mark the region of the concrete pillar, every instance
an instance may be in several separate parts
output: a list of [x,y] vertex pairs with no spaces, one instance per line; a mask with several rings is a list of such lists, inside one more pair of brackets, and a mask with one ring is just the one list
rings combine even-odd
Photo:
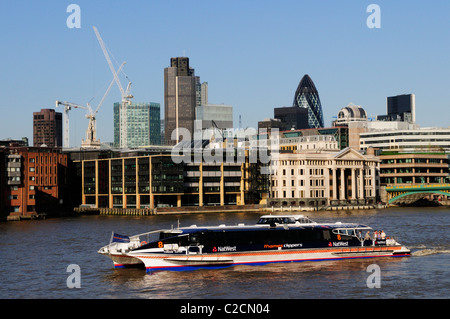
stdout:
[[122,198],[123,205],[122,203],[122,208],[126,208],[127,202],[125,192],[125,167],[124,162],[125,164],[125,160],[123,157],[122,162],[122,196],[123,200]]
[[364,185],[363,170],[361,167],[359,170],[359,188],[358,186],[359,192],[359,199],[364,199]]
[[332,168],[332,192],[333,194],[332,199],[336,200],[337,198],[338,200],[337,191],[337,181],[336,168]]
[[152,157],[149,157],[149,188],[150,204],[150,208],[153,209],[154,207],[154,198],[152,186],[152,178],[153,180],[152,171]]
[[109,183],[108,192],[109,204],[109,208],[113,208],[113,196],[111,190],[111,181],[112,179],[111,174],[112,170],[111,165],[111,159],[108,160],[109,170]]
[[203,205],[203,165],[201,162],[199,165],[200,178],[199,176],[199,206],[202,207]]
[[370,175],[371,181],[372,197],[376,197],[376,170],[374,165],[372,168],[371,166],[371,177]]
[[135,168],[136,166],[135,173],[135,181],[136,199],[136,208],[139,209],[140,209],[140,199],[139,182],[139,166],[138,159],[136,156],[135,163]]
[[99,189],[99,179],[98,166],[99,162],[97,159],[95,162],[95,208],[98,208]]
[[244,178],[245,174],[244,169],[244,165],[242,162],[241,167],[241,171],[240,188],[240,205],[245,205],[245,201],[244,196],[245,196],[244,192],[245,188],[245,182]]
[[356,199],[356,176],[355,171],[356,173],[356,168],[352,168],[351,171],[351,185],[352,189],[351,194],[351,199],[354,200]]
[[340,168],[341,172],[340,193],[340,200],[344,200],[346,199],[345,192],[345,175],[344,168]]
[[153,209],[155,208],[154,199],[154,195],[152,194],[150,194],[150,208]]
[[82,186],[82,203],[83,205],[86,204],[85,187],[84,188],[85,171],[84,169],[85,161],[83,161],[81,162],[82,168],[82,178],[81,182]]
[[220,169],[221,173],[220,186],[220,205],[223,206],[224,206],[225,189],[224,182],[224,164],[222,161]]

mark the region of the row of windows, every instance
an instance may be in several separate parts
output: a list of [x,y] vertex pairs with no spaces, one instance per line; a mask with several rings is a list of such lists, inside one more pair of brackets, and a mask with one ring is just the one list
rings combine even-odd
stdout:
[[380,181],[381,181],[382,184],[411,184],[416,183],[420,184],[427,183],[442,183],[446,180],[442,177],[381,177]]
[[[45,167],[41,167],[41,174],[52,174],[52,173],[56,174],[57,172],[57,167],[55,166],[43,166]],[[29,167],[29,171],[32,172],[36,172],[34,173],[39,174],[39,167]]]
[[381,163],[384,164],[394,164],[399,163],[397,164],[404,163],[420,163],[427,164],[425,163],[434,164],[448,163],[447,159],[431,158],[406,158],[402,159],[401,158],[397,159],[382,159]]
[[[272,187],[278,187],[278,180],[275,179],[271,181]],[[303,186],[305,185],[304,180],[298,180],[297,182],[298,186]],[[291,184],[292,187],[295,187],[296,181],[297,180],[292,179],[290,184]],[[286,180],[282,180],[282,186],[285,187],[287,186],[287,182]]]
[[380,170],[380,174],[387,174],[406,173],[412,173],[410,174],[417,173],[426,173],[430,174],[435,173],[447,173],[447,170],[436,168],[428,168],[430,169],[422,168],[414,168],[416,169],[408,168],[403,168],[401,169],[382,169]]
[[[411,135],[450,135],[450,131],[439,131],[425,132],[409,131],[406,131],[402,132],[396,132],[396,135],[400,136]],[[360,135],[366,138],[375,137],[392,137],[392,132],[388,132],[390,133],[376,134],[369,134],[371,133],[363,134]]]

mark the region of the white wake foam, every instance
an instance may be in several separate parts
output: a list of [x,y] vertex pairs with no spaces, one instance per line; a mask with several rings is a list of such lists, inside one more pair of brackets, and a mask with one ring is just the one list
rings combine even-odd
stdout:
[[446,249],[432,248],[428,248],[430,249],[423,249],[416,251],[412,252],[411,255],[416,257],[433,255],[438,254],[450,254],[450,250]]

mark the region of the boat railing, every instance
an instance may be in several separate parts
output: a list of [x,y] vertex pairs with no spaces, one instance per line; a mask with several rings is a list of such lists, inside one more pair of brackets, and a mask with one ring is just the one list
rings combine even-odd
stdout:
[[[125,253],[131,250],[139,247],[151,241],[158,239],[157,233],[158,235],[164,230],[157,230],[134,235],[129,237],[129,241],[120,242],[116,242],[111,239],[110,243],[104,247],[100,248],[99,253]],[[156,237],[151,239],[151,235],[153,235]]]

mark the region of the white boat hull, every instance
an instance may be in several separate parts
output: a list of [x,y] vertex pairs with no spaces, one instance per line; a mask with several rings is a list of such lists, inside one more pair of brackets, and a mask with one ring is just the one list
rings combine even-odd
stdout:
[[171,254],[161,253],[129,252],[133,257],[142,261],[148,271],[173,270],[186,270],[198,268],[213,267],[221,267],[233,265],[253,265],[282,262],[295,262],[357,258],[390,257],[407,256],[411,253],[408,249],[402,246],[385,246],[381,247],[368,247],[334,248],[300,249],[299,250],[287,249],[264,251],[222,253],[206,254]]

